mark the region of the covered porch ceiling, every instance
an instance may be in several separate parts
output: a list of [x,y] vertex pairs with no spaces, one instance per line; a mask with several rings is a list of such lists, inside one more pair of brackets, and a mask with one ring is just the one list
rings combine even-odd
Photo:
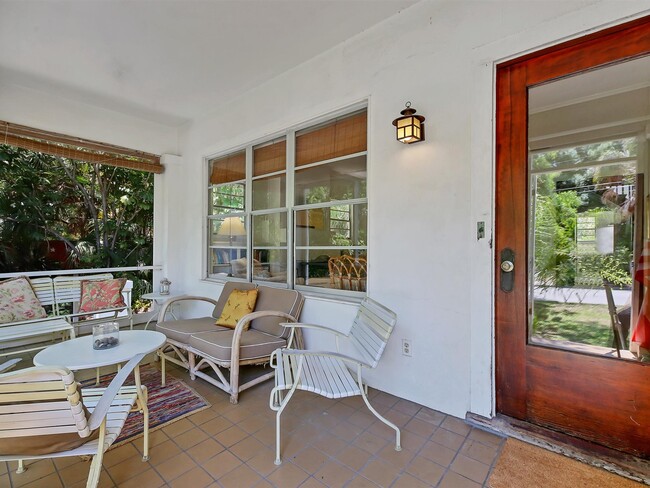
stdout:
[[218,107],[251,89],[353,37],[414,4],[417,0],[309,0],[237,1],[233,0],[144,2],[131,1],[109,1],[87,2],[76,0],[32,1],[27,2],[2,0],[0,4],[0,43],[8,48],[0,51],[0,80],[90,105],[109,109],[170,126],[177,126],[215,111]]

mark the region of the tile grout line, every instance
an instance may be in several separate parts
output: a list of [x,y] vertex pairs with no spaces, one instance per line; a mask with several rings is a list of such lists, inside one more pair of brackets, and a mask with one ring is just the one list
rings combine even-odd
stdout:
[[486,479],[483,484],[482,486],[485,488],[490,488],[487,484],[494,469],[495,468],[498,461],[502,452],[505,447],[506,442],[501,442],[499,446],[497,447],[497,451],[491,464]]

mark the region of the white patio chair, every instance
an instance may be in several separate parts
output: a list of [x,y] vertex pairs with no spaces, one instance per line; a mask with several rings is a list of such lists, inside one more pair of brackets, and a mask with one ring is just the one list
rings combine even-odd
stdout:
[[[399,428],[376,411],[369,402],[367,395],[367,386],[362,379],[362,368],[376,368],[396,322],[396,315],[390,310],[370,298],[365,298],[361,304],[349,333],[345,334],[325,326],[300,323],[287,323],[281,324],[288,328],[308,328],[322,330],[335,334],[337,352],[285,349],[278,349],[272,354],[271,365],[275,370],[275,384],[270,397],[270,408],[276,412],[276,465],[281,464],[280,447],[280,416],[297,389],[308,391],[330,398],[342,398],[360,395],[369,409],[377,418],[396,431],[396,452],[401,450]],[[360,358],[344,355],[339,352],[339,337],[348,337]],[[285,390],[289,390],[283,400],[282,395]]]
[[[90,488],[98,485],[102,464],[103,454],[117,438],[129,413],[138,400],[136,386],[122,386],[127,377],[143,358],[145,354],[139,354],[130,360],[116,375],[107,388],[84,389],[82,399],[72,372],[62,367],[34,367],[0,375],[0,440],[10,439],[17,444],[21,441],[39,445],[39,449],[51,448],[57,435],[64,435],[68,441],[75,433],[89,440],[72,449],[33,455],[26,451],[35,447],[25,448],[22,453],[0,455],[0,461],[19,461],[18,474],[24,471],[23,460],[76,456],[93,456],[86,486]],[[98,435],[92,435],[98,429]]]

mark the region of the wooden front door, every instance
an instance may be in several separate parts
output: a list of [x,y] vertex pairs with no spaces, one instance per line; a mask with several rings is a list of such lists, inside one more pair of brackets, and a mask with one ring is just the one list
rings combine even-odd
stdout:
[[[626,70],[622,62],[650,60],[650,16],[514,60],[497,66],[495,289],[496,351],[496,400],[499,413],[646,458],[650,458],[650,365],[630,353],[629,334],[621,346],[622,359],[617,356],[608,327],[607,303],[603,301],[603,280],[613,287],[622,309],[622,298],[633,289],[632,275],[621,264],[632,252],[638,255],[641,218],[638,210],[645,199],[635,172],[647,177],[650,119],[638,114],[617,115],[615,122],[601,123],[599,117],[623,110],[622,98],[644,88],[644,83],[629,82],[622,88],[611,88],[600,75],[600,69]],[[554,82],[566,82],[574,99],[560,103]],[[587,112],[596,99],[613,107]],[[644,74],[635,69],[625,71],[643,81]],[[576,74],[586,74],[584,86],[579,84]],[[645,90],[650,84],[650,71],[646,71]],[[631,104],[629,111],[640,109],[639,105]],[[600,82],[603,93],[595,95]],[[650,105],[650,98],[639,103]]]

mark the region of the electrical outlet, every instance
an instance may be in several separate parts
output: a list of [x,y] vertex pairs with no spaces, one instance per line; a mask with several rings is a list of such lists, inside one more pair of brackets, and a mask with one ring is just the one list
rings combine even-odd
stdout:
[[412,356],[411,343],[411,341],[407,339],[402,339],[402,355],[407,356]]

